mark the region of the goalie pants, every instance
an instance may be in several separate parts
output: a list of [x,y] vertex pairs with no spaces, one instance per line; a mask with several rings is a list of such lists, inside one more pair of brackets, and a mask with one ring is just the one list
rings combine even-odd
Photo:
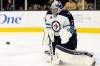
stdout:
[[53,54],[55,54],[55,49],[56,45],[59,45],[63,47],[68,49],[75,50],[77,47],[77,34],[75,34],[77,33],[73,34],[71,38],[70,38],[68,43],[62,44],[61,45],[61,40],[60,36],[54,36],[55,41],[52,43],[53,50]]

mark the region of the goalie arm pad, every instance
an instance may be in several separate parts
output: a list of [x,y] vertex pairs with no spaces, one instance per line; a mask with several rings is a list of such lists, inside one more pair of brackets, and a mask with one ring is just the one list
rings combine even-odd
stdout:
[[69,29],[70,29],[70,23],[68,18],[66,16],[65,19],[63,27],[59,32],[59,33],[61,40],[62,45],[63,44],[67,43],[72,35],[72,34]]

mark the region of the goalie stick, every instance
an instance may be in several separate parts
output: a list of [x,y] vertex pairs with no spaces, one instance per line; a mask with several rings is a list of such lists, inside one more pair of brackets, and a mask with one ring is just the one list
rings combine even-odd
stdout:
[[50,58],[51,56],[50,61],[52,64],[53,58],[53,51],[52,42],[49,35],[48,34],[49,39],[49,43],[50,51]]

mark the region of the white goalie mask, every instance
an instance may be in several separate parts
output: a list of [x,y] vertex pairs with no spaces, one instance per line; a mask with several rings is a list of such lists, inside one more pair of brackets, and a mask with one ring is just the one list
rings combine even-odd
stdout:
[[52,3],[50,8],[51,8],[52,15],[53,13],[55,17],[60,11],[61,11],[63,7],[60,1],[53,0],[55,1]]
[[53,0],[55,1],[51,4],[51,8],[58,8],[62,9],[63,7],[61,2],[59,1]]

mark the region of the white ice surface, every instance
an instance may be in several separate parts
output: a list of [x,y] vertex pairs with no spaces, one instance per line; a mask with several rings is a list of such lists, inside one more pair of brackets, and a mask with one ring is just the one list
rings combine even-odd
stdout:
[[[44,59],[45,60],[44,58],[43,60],[42,45],[42,41],[43,35],[42,31],[41,33],[20,33],[16,32],[18,33],[0,33],[0,66],[51,66],[53,65],[49,63],[45,63]],[[96,66],[100,66],[100,34],[88,34],[78,33],[78,45],[77,50],[87,51],[92,52],[94,53],[95,57],[97,63]],[[63,66],[73,66],[69,64],[65,65],[60,65]],[[10,43],[10,45],[7,45],[6,42],[9,41]],[[54,65],[52,66],[57,66],[55,65]]]

